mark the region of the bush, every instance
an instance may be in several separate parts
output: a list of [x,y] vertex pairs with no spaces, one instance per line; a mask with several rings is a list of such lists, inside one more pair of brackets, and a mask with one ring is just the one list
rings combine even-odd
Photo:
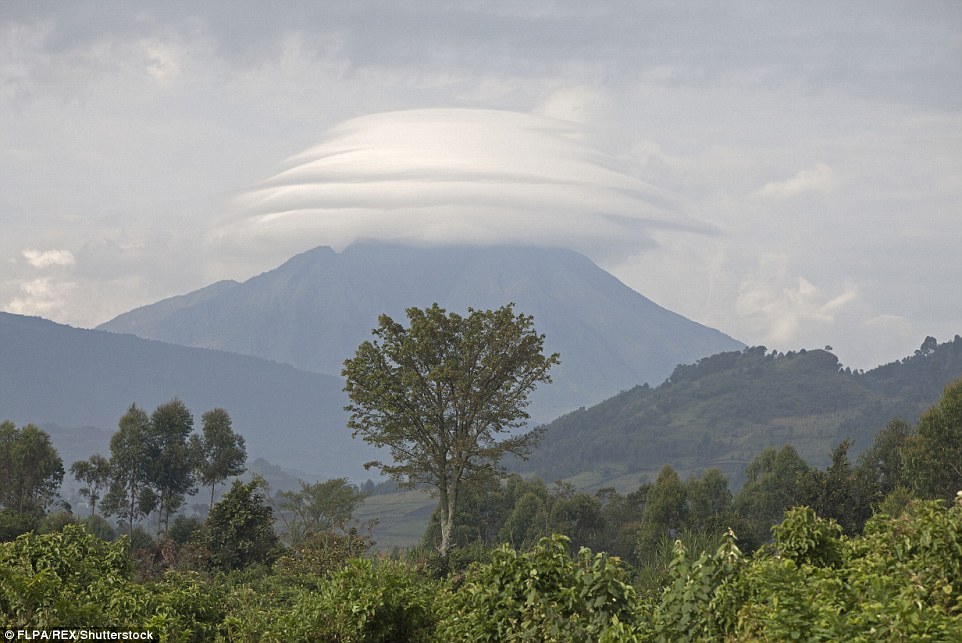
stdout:
[[622,636],[635,636],[639,613],[635,594],[618,559],[592,553],[583,547],[574,559],[569,552],[569,538],[556,535],[542,540],[531,552],[521,553],[504,546],[494,552],[490,563],[475,565],[466,572],[463,583],[455,588],[450,582],[440,598],[440,621],[437,632],[438,640],[463,641],[597,641],[611,637],[613,628]]
[[330,531],[312,533],[301,540],[299,544],[275,562],[274,569],[280,574],[287,576],[301,576],[308,575],[320,577],[342,568],[350,559],[360,557],[374,544],[372,539],[353,528],[342,534]]
[[125,539],[111,544],[89,534],[81,525],[69,524],[62,531],[39,535],[32,533],[22,535],[16,541],[0,544],[0,613],[4,614],[7,628],[56,628],[95,625],[102,627],[129,627],[142,614],[147,602],[147,590],[132,581],[132,567]]
[[211,564],[216,570],[227,571],[241,569],[252,565],[273,563],[283,551],[273,526],[274,520],[272,509],[268,503],[264,490],[265,483],[262,479],[256,478],[247,485],[236,479],[230,490],[213,508],[208,516],[201,543],[208,551]]
[[168,572],[162,581],[151,585],[151,603],[148,617],[142,626],[157,633],[162,641],[193,641],[202,642],[215,640],[218,636],[222,637],[227,634],[223,622],[227,615],[226,592],[219,583],[207,582],[195,572]]
[[36,515],[32,514],[24,514],[11,509],[2,509],[0,512],[0,542],[6,542],[15,540],[18,536],[37,529],[40,521]]
[[437,588],[433,581],[422,576],[417,569],[401,561],[360,559],[351,559],[342,569],[319,581],[316,589],[288,587],[280,593],[267,597],[249,587],[241,588],[235,593],[233,610],[226,623],[230,639],[235,640],[280,641],[329,641],[348,642],[429,641],[435,621],[433,603]]
[[794,509],[777,529],[774,545],[762,549],[734,576],[725,581],[708,607],[723,624],[718,638],[761,640],[785,640],[789,639],[865,641],[884,640],[962,640],[962,523],[962,499],[949,509],[938,501],[912,503],[907,512],[895,518],[879,514],[868,521],[863,537],[845,538],[836,523],[818,518],[809,509]]

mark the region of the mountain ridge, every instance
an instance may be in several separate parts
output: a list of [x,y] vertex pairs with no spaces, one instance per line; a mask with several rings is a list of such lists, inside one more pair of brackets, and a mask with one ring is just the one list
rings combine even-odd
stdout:
[[230,412],[236,430],[246,437],[250,458],[262,457],[326,477],[347,476],[360,478],[363,463],[377,454],[371,447],[350,437],[343,408],[347,401],[340,379],[259,358],[209,349],[180,346],[126,335],[70,327],[37,317],[0,313],[0,417],[20,424],[57,425],[61,445],[68,436],[89,442],[90,429],[98,429],[112,435],[131,402],[149,411],[176,396],[186,402],[198,422],[202,412],[221,406]]
[[665,463],[685,474],[698,474],[708,468],[717,467],[738,485],[745,465],[764,448],[792,444],[803,458],[817,466],[827,466],[830,450],[843,439],[853,439],[852,456],[868,447],[875,433],[896,417],[914,423],[922,412],[937,402],[945,386],[962,376],[962,339],[957,334],[953,340],[940,344],[930,337],[914,355],[861,373],[844,368],[829,350],[803,350],[777,353],[760,346],[716,354],[689,365],[680,365],[659,387],[637,386],[594,406],[569,413],[544,426],[544,440],[528,461],[509,463],[514,470],[540,475],[544,480],[567,479],[582,487],[611,485],[631,488],[642,477],[653,479]]
[[338,253],[324,245],[295,256],[275,268],[235,285],[213,286],[133,310],[97,327],[102,330],[128,333],[172,343],[213,348],[262,357],[310,371],[338,375],[344,360],[365,340],[383,312],[403,322],[405,308],[438,304],[450,310],[496,308],[514,301],[517,311],[532,315],[537,331],[546,335],[545,350],[561,353],[562,364],[552,372],[554,383],[534,392],[531,416],[538,421],[548,421],[569,410],[603,400],[610,395],[643,382],[658,384],[677,366],[720,351],[744,347],[743,343],[655,304],[591,262],[588,258],[571,250],[525,246],[462,246],[423,248],[368,242],[355,244]]

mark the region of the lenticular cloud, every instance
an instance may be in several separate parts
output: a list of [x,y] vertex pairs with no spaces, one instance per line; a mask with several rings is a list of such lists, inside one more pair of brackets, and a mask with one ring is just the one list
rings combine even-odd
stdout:
[[213,236],[217,242],[235,250],[271,247],[294,251],[318,245],[341,248],[360,238],[426,244],[471,244],[516,243],[566,246],[586,252],[616,246],[639,249],[651,244],[647,233],[654,227],[706,231],[706,227],[684,215],[679,199],[621,170],[617,160],[588,145],[577,124],[518,113],[486,110],[433,109],[376,114],[350,120],[330,130],[320,144],[287,160],[285,170],[240,195],[232,214],[220,223]]

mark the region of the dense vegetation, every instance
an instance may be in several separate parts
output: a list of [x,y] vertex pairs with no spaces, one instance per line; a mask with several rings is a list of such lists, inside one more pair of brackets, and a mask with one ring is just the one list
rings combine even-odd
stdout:
[[[734,493],[718,468],[683,478],[673,467],[663,466],[655,480],[625,492],[610,487],[591,492],[518,475],[469,484],[455,516],[450,555],[438,556],[439,520],[432,520],[420,547],[371,556],[370,528],[351,519],[364,494],[343,479],[301,485],[301,489],[273,495],[263,480],[235,481],[202,521],[178,512],[199,485],[212,488],[242,468],[243,440],[230,431],[226,411],[204,414],[204,431],[194,433],[191,413],[176,399],[148,414],[134,405],[121,419],[109,455],[77,462],[69,470],[83,485],[92,513],[82,522],[55,498],[65,468],[41,429],[0,425],[0,504],[4,541],[0,546],[0,619],[10,629],[90,626],[152,629],[172,641],[423,641],[894,640],[961,640],[962,628],[962,380],[955,381],[915,424],[891,419],[853,462],[848,440],[839,441],[822,467],[813,467],[790,445],[763,448],[747,465],[742,486]],[[122,536],[95,511],[99,509],[119,519]],[[136,525],[152,522],[154,537]]]
[[855,455],[868,447],[875,432],[891,418],[903,418],[913,423],[925,409],[936,402],[945,384],[962,376],[962,338],[940,344],[930,336],[911,357],[862,373],[841,366],[829,349],[779,353],[760,347],[718,354],[689,365],[678,366],[668,380],[656,388],[641,385],[588,409],[577,410],[545,426],[543,443],[528,461],[510,464],[515,471],[549,480],[568,479],[580,487],[630,489],[643,477],[654,478],[664,462],[687,474],[717,467],[738,486],[745,467],[761,448],[792,444],[807,461],[820,465],[828,464],[826,445],[850,439]]

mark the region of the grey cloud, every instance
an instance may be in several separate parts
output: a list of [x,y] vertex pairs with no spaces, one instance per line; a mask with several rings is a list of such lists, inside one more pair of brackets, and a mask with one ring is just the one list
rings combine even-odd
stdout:
[[617,86],[649,69],[673,67],[670,83],[698,86],[748,80],[766,86],[802,86],[815,93],[827,89],[916,103],[931,102],[955,108],[962,104],[962,84],[956,82],[962,47],[962,5],[956,2],[815,2],[719,3],[715,2],[611,3],[550,2],[485,4],[482,9],[475,3],[285,2],[282,8],[259,1],[243,2],[170,2],[145,4],[106,2],[7,2],[6,18],[23,21],[56,19],[47,46],[58,51],[73,49],[85,40],[116,36],[141,37],[156,33],[207,34],[227,63],[247,67],[272,54],[281,36],[299,33],[311,47],[324,51],[335,41],[353,67],[420,67],[532,77],[582,70],[604,86]]

